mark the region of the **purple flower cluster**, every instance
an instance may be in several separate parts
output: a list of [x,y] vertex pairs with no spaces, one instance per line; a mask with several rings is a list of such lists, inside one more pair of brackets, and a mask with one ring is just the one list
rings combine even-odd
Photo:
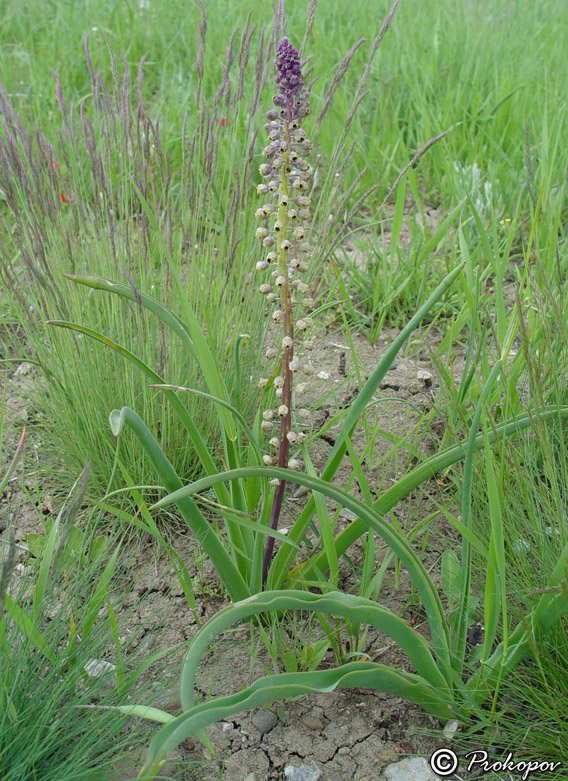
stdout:
[[277,49],[275,61],[276,79],[276,85],[283,95],[289,98],[297,94],[302,88],[304,84],[304,78],[301,71],[301,66],[299,53],[294,46],[290,43],[288,38],[284,37],[280,42]]
[[296,49],[290,42],[288,38],[284,36],[278,45],[275,60],[276,82],[279,92],[273,99],[274,105],[281,109],[280,115],[282,119],[286,119],[291,122],[295,120],[300,120],[309,113],[308,100],[308,94],[304,87],[304,78],[301,68],[300,55]]

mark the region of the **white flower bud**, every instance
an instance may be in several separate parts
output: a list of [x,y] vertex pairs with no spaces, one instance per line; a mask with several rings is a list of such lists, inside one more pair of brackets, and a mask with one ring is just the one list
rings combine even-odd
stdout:
[[260,208],[255,211],[255,218],[259,220],[263,220],[266,219],[267,215],[262,208]]
[[259,171],[260,175],[264,177],[269,175],[271,171],[271,166],[266,163],[264,163],[259,166]]
[[261,183],[257,185],[257,194],[260,195],[266,195],[268,192],[268,188],[266,184],[262,183]]
[[308,263],[304,260],[303,260],[299,262],[298,271],[304,273],[308,271],[309,267]]
[[298,435],[298,442],[302,444],[306,442],[308,437],[307,436],[304,432],[299,432]]
[[285,239],[280,244],[280,249],[283,251],[287,251],[289,250],[291,246],[291,242],[289,240]]
[[295,393],[299,395],[303,395],[306,391],[308,386],[304,383],[300,383],[295,388]]
[[274,171],[278,171],[283,165],[283,159],[277,155],[272,162],[272,167]]
[[267,301],[271,303],[275,303],[278,299],[278,294],[272,292],[267,295]]
[[310,297],[304,297],[301,302],[304,307],[309,308],[313,307],[314,303],[314,299]]
[[268,383],[268,379],[264,378],[261,378],[258,383],[258,387],[261,389],[265,388],[266,387]]
[[266,295],[271,291],[272,287],[270,284],[262,284],[259,289],[259,292],[264,295]]
[[303,342],[303,346],[305,350],[311,351],[313,349],[314,345],[314,341],[312,340],[307,340]]
[[278,448],[280,444],[280,441],[278,437],[272,437],[269,441],[269,445],[274,448]]
[[265,353],[265,355],[266,359],[270,360],[276,358],[277,354],[277,352],[275,348],[268,348]]
[[274,417],[274,412],[272,409],[268,409],[263,412],[263,418],[264,420],[269,421],[273,419]]
[[259,271],[263,271],[267,269],[269,264],[265,261],[258,261],[256,264],[256,270]]
[[293,209],[289,209],[288,212],[288,217],[290,220],[294,220],[297,219],[298,215],[298,214],[297,210]]
[[279,232],[281,231],[283,226],[281,222],[282,221],[277,220],[276,221],[274,224],[274,231],[278,233]]
[[285,349],[291,349],[293,346],[293,340],[289,336],[285,336],[282,340],[282,348]]
[[270,466],[273,465],[273,457],[267,454],[263,455],[263,461],[266,466]]
[[281,287],[285,284],[286,280],[285,276],[280,275],[276,277],[275,282],[275,283],[277,287]]
[[307,419],[311,417],[311,411],[305,408],[301,408],[296,411],[298,416],[302,417],[303,419]]
[[288,206],[288,198],[287,194],[281,194],[279,200],[279,205],[280,205],[284,207]]
[[280,480],[278,478],[274,478],[269,481],[270,486],[275,487],[276,487],[280,484]]
[[269,231],[266,227],[258,227],[255,233],[256,238],[260,239],[264,239],[268,235]]
[[302,332],[308,329],[308,325],[304,319],[300,319],[296,322],[296,326],[298,330]]
[[298,284],[297,289],[299,293],[304,294],[308,292],[309,290],[309,286],[305,283],[298,281]]
[[274,380],[274,386],[277,388],[282,388],[284,384],[284,380],[282,376],[278,375]]
[[298,268],[300,264],[300,262],[297,258],[293,258],[289,260],[289,266],[293,269]]
[[302,372],[308,376],[312,376],[315,372],[315,370],[312,365],[308,364],[307,364],[302,367]]
[[281,398],[283,393],[283,389],[281,388],[277,388],[275,392],[275,394],[277,398]]
[[305,229],[302,227],[296,227],[293,232],[293,236],[294,240],[301,241],[305,238],[305,233],[306,235]]
[[293,372],[298,371],[299,367],[300,369],[300,364],[298,359],[299,358],[295,357],[290,361],[289,365],[289,369]]
[[311,203],[311,197],[307,196],[299,196],[295,198],[295,203],[303,207],[309,206]]
[[307,328],[309,328],[313,326],[313,321],[311,318],[307,317],[305,317],[304,320],[305,323]]
[[267,254],[266,258],[266,262],[269,264],[277,260],[277,256],[276,252],[272,251]]
[[291,431],[287,433],[287,437],[288,441],[292,444],[296,443],[298,439],[296,432]]
[[272,319],[274,323],[278,324],[282,323],[283,319],[283,314],[282,310],[279,309],[274,311],[272,315]]
[[273,180],[268,183],[267,187],[270,192],[276,192],[278,189],[278,182],[275,180]]
[[301,219],[305,220],[309,220],[311,216],[309,210],[305,209],[300,209],[298,213],[298,215]]
[[273,429],[273,424],[269,421],[264,420],[261,424],[260,428],[265,432],[269,432]]
[[301,466],[301,462],[297,459],[290,459],[288,463],[288,468],[292,470],[298,470]]
[[266,236],[263,240],[263,246],[266,248],[271,248],[274,244],[274,238],[271,236]]
[[289,410],[287,406],[283,404],[279,406],[278,410],[278,414],[280,417],[284,417],[288,414]]
[[308,253],[312,250],[312,246],[307,242],[305,242],[301,244],[299,248],[300,252],[304,253]]

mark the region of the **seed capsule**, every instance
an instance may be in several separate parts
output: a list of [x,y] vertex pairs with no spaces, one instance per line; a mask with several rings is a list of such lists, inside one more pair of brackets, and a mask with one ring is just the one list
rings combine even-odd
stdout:
[[280,417],[284,417],[288,414],[289,410],[287,406],[283,404],[279,406],[278,410],[278,414]]

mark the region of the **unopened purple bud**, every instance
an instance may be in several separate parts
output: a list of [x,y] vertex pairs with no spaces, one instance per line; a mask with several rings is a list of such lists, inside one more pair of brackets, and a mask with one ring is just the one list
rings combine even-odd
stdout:
[[280,42],[277,49],[275,65],[276,73],[276,83],[281,93],[288,99],[298,94],[304,85],[304,78],[301,71],[301,65],[299,52],[290,42],[286,36]]

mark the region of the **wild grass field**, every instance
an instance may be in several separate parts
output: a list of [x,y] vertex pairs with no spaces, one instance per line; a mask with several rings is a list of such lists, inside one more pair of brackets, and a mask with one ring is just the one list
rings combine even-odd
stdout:
[[[562,2],[490,1],[314,2],[36,1],[0,4],[0,350],[2,359],[0,553],[0,776],[5,781],[142,778],[321,779],[401,778],[438,747],[456,752],[455,779],[479,777],[465,755],[475,749],[536,764],[529,777],[559,779],[568,761],[567,510],[567,146],[568,15]],[[352,739],[339,702],[352,695],[365,706],[360,738]],[[244,729],[246,713],[274,715],[269,728]],[[308,729],[314,733],[308,748],[293,750]],[[299,762],[313,774],[293,776]]]

